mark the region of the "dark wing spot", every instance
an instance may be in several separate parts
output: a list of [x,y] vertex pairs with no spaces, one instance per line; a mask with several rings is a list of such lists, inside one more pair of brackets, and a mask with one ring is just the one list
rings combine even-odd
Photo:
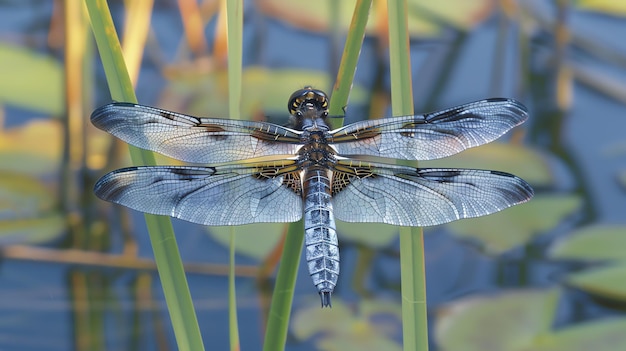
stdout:
[[214,124],[200,124],[199,126],[203,128],[208,132],[225,132],[226,130],[222,127],[218,125]]
[[[407,176],[412,177],[416,175],[424,179],[440,183],[453,183],[457,181],[455,178],[462,175],[462,171],[453,169],[442,170],[426,169],[416,169],[414,174],[406,174],[399,173],[395,175],[404,179]],[[474,184],[467,183],[465,184],[472,185]]]
[[123,106],[128,107],[133,107],[138,106],[137,104],[126,102],[116,102],[109,105]]
[[509,173],[498,171],[493,170],[489,173],[500,176],[516,178],[514,177],[517,177]]
[[[213,175],[216,170],[214,167],[204,167],[201,171],[197,171],[192,168],[181,168],[173,167],[169,169],[170,173],[175,174],[178,176],[177,180],[189,180],[189,181],[205,177],[207,176],[207,171],[212,172],[208,175]],[[158,182],[164,179],[154,179]]]
[[168,111],[161,110],[157,110],[157,113],[162,117],[166,119],[173,120],[174,120],[174,118],[173,114],[166,112]]

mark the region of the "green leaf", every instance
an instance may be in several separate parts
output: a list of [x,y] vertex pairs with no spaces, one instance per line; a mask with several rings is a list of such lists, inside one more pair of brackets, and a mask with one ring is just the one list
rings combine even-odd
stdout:
[[615,300],[626,301],[626,263],[624,264],[614,265],[584,270],[585,271],[569,274],[566,278],[567,283],[587,292],[591,294]]
[[337,230],[339,234],[339,241],[343,238],[348,239],[354,242],[361,243],[372,248],[383,248],[389,246],[397,238],[398,232],[398,226],[387,225],[378,223],[350,223],[338,221],[337,224]]
[[531,201],[488,216],[457,221],[448,225],[456,236],[476,240],[481,243],[484,250],[491,254],[499,254],[517,246],[525,244],[535,236],[554,227],[580,206],[581,200],[577,195],[540,195],[534,197]]
[[[237,253],[245,255],[260,260],[264,259],[276,246],[280,242],[281,238],[285,233],[286,227],[286,223],[260,223],[256,224],[236,226],[236,232],[235,249]],[[223,227],[207,227],[210,236],[225,247],[228,247],[230,242],[230,233],[231,227],[221,226]]]
[[626,246],[626,226],[595,225],[583,228],[573,233],[553,244],[549,252],[549,257],[555,259],[571,259],[592,261],[605,260],[626,260],[626,256],[623,251]]
[[461,153],[452,156],[437,160],[419,162],[419,167],[449,167],[462,168],[485,169],[496,170],[511,173],[522,178],[533,185],[547,186],[553,184],[553,175],[543,154],[533,149],[517,144],[513,144],[494,142],[482,146],[466,150]]
[[[171,221],[168,217],[144,214],[155,259],[169,314],[176,338],[178,348],[182,350],[204,350],[204,346],[185,274],[173,229]],[[103,0],[85,1],[96,41],[104,68],[111,96],[114,100],[137,102],[124,60],[107,2]],[[133,147],[129,147],[133,164],[155,165],[155,160],[151,152]]]
[[551,290],[534,290],[512,291],[491,296],[479,296],[466,298],[453,303],[439,311],[435,327],[435,337],[440,350],[484,351],[489,350],[505,351],[510,350],[525,350],[538,335],[548,332],[552,324],[560,293],[556,288]]
[[6,219],[11,218],[18,218],[37,217],[42,212],[49,212],[57,202],[56,195],[43,185],[38,179],[17,173],[7,173],[0,173],[0,218]]
[[367,350],[377,351],[382,350],[401,350],[401,346],[394,340],[394,336],[397,334],[401,316],[400,305],[377,301],[363,300],[354,308],[346,306],[340,299],[333,299],[332,318],[329,318],[328,310],[320,309],[318,305],[296,311],[292,320],[292,333],[298,340],[306,340],[316,336],[317,349],[322,350],[362,351]]
[[61,64],[50,55],[46,55],[21,47],[0,43],[0,78],[0,103],[15,105],[27,109],[39,111],[48,114],[59,115],[64,111],[63,91],[63,70]]
[[610,351],[626,349],[626,319],[604,319],[567,327],[562,327],[555,331],[551,329],[560,294],[558,289],[540,291],[535,290],[509,292],[495,296],[482,296],[463,299],[445,308],[439,313],[435,333],[440,349],[448,351],[482,351],[487,350],[510,351]]
[[547,335],[542,336],[534,340],[533,344],[529,347],[520,350],[545,351],[605,351],[626,350],[626,319],[622,318],[616,319],[610,319],[606,319],[584,323],[563,329]]
[[59,166],[61,154],[61,147],[62,135],[61,124],[55,120],[34,120],[20,127],[7,130],[0,130],[0,170],[5,171],[19,173],[24,173],[33,175],[48,174],[55,171]]
[[62,213],[53,213],[35,218],[27,218],[0,220],[0,245],[21,244],[38,244],[47,242],[56,239],[66,231],[67,227],[66,221]]

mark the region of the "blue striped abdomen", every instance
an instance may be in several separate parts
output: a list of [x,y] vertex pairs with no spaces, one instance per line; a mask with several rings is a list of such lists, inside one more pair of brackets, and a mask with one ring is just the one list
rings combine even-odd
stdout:
[[310,275],[321,297],[322,307],[331,306],[331,295],[337,282],[339,271],[339,255],[338,242],[332,208],[329,175],[330,171],[323,169],[310,169],[305,172],[303,185],[304,195],[304,215],[305,237],[306,258]]

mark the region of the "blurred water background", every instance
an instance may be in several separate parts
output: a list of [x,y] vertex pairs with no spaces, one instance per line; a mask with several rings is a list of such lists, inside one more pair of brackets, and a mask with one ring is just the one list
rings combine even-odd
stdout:
[[[616,350],[625,347],[626,251],[626,6],[614,1],[409,1],[413,90],[416,112],[427,112],[489,97],[512,97],[528,106],[531,119],[498,142],[441,160],[419,164],[504,170],[528,180],[537,192],[532,202],[483,218],[425,229],[430,341],[432,350]],[[168,350],[176,347],[142,214],[101,202],[92,195],[93,182],[107,171],[130,164],[125,146],[88,124],[91,110],[111,100],[91,35],[86,25],[80,96],[71,88],[65,44],[63,1],[1,1],[0,13],[0,350]],[[140,103],[195,115],[286,122],[286,102],[292,91],[308,85],[331,92],[354,2],[244,1],[244,68],[242,116],[228,116],[226,72],[219,1],[155,1],[148,36],[144,50],[136,91]],[[287,350],[401,349],[400,286],[397,228],[380,225],[339,225],[342,271],[332,310],[320,310],[318,297],[301,263]],[[223,350],[228,348],[227,268],[227,228],[209,228],[174,220],[178,243],[188,270],[189,284],[207,349]],[[273,267],[285,224],[238,227],[237,292],[242,350],[260,350],[273,280],[258,267]],[[384,3],[375,1],[344,123],[389,115],[389,75]],[[125,19],[126,1],[109,1],[120,36],[134,24]],[[77,102],[84,118],[78,121],[66,118]],[[160,164],[177,162],[162,157]]]

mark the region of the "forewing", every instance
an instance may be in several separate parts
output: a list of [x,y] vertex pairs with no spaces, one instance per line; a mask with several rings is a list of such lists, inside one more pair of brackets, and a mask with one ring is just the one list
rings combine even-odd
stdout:
[[527,109],[520,103],[511,99],[496,98],[474,102],[445,110],[423,115],[385,118],[354,123],[331,132],[333,145],[340,155],[364,155],[411,160],[427,160],[440,158],[452,155],[469,148],[491,142],[527,119]]
[[213,164],[273,155],[293,155],[299,148],[299,132],[294,130],[269,123],[224,119],[202,118],[181,114],[146,106],[127,103],[111,103],[95,110],[91,117],[92,123],[97,127],[112,134],[130,144],[188,162]]
[[96,183],[94,191],[99,198],[147,213],[165,215],[200,224],[217,226],[222,225],[237,225],[261,222],[294,222],[302,217],[302,206],[301,191],[298,172],[291,172],[275,165],[260,165],[244,166],[240,165],[213,167],[173,167],[165,166],[143,167],[134,167],[117,170],[107,174]]
[[496,171],[463,169],[418,169],[401,166],[368,163],[350,164],[346,162],[339,165],[333,177],[333,205],[336,218],[348,222],[379,222],[403,226],[428,226],[441,224],[460,219],[487,215],[529,200],[533,195],[533,190],[525,181],[511,174]]

